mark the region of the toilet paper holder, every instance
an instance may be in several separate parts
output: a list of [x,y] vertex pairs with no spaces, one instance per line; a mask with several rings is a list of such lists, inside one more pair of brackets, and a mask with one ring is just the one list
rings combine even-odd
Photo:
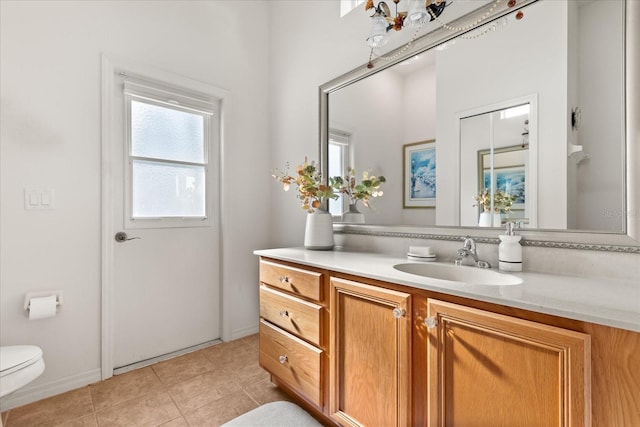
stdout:
[[63,303],[63,291],[38,291],[36,292],[30,292],[26,293],[24,301],[24,310],[29,312],[30,304],[30,299],[35,298],[46,297],[54,295],[56,296],[56,311],[59,311]]

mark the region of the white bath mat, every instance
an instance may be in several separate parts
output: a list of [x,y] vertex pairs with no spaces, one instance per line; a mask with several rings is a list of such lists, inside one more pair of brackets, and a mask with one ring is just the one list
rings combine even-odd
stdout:
[[295,404],[287,401],[279,401],[265,404],[234,419],[222,425],[221,427],[313,427],[322,425],[304,410]]

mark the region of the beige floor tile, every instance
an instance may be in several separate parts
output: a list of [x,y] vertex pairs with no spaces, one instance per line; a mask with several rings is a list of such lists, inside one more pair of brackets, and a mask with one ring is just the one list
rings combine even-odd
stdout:
[[234,341],[232,341],[238,344],[236,345],[248,347],[252,349],[256,349],[259,341],[259,333],[258,335],[257,333],[252,335],[244,337]]
[[214,426],[218,426],[244,413],[256,408],[258,406],[244,391],[240,391],[228,395],[216,401],[199,408],[192,412],[188,412],[184,414],[190,426],[205,427]]
[[253,335],[218,345],[211,346],[202,350],[202,352],[206,354],[225,353],[237,354],[238,352],[243,353],[249,351],[253,352],[257,354],[259,338],[258,333]]
[[75,390],[10,410],[4,427],[17,427],[24,426],[28,427],[43,426],[52,426],[93,414],[93,408],[88,387]]
[[214,369],[216,365],[206,357],[203,352],[204,350],[194,352],[152,365],[152,368],[163,384],[168,385],[183,381],[210,371]]
[[267,380],[271,377],[265,370],[258,365],[257,360],[257,356],[256,356],[246,360],[239,360],[228,368],[232,370],[231,371],[240,385],[244,386],[248,384],[252,384],[263,380]]
[[99,426],[157,426],[180,417],[180,413],[177,407],[169,395],[166,391],[155,391],[145,395],[96,412],[97,421]]
[[258,334],[214,346],[134,371],[67,393],[7,411],[2,416],[5,427],[39,426],[82,427],[111,426],[145,426],[184,427],[217,426],[267,402],[289,399],[280,389],[270,383],[269,376],[258,364]]
[[203,350],[203,354],[213,363],[218,367],[231,368],[235,369],[239,367],[243,367],[250,364],[256,365],[258,360],[258,355],[257,346],[254,348],[243,346],[237,346],[233,348],[227,347],[223,347],[216,349],[213,347]]
[[281,389],[274,384],[267,378],[245,386],[244,389],[247,394],[259,405],[264,405],[262,404],[278,401],[292,401],[292,399]]
[[178,418],[170,421],[159,426],[157,427],[189,427],[189,425],[184,417],[180,417]]
[[94,413],[81,418],[65,422],[61,424],[56,424],[56,427],[97,427],[97,422],[96,417]]
[[242,390],[240,386],[236,381],[236,377],[226,370],[215,370],[175,384],[168,388],[169,392],[181,411],[186,412],[191,411],[215,401],[225,396]]
[[104,381],[90,385],[89,389],[95,410],[100,410],[148,393],[159,389],[162,385],[151,367],[146,367],[115,376]]

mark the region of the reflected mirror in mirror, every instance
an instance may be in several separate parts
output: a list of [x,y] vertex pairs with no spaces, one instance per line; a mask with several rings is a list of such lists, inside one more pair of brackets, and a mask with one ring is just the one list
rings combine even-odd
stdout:
[[[604,1],[540,0],[523,8],[524,18],[516,21],[513,13],[501,18],[495,30],[471,39],[457,38],[366,77],[341,86],[328,94],[328,134],[347,135],[342,159],[357,170],[371,170],[386,177],[384,196],[375,201],[375,210],[363,210],[367,224],[429,226],[477,226],[479,213],[473,198],[481,188],[478,152],[492,147],[467,144],[461,137],[465,112],[476,111],[476,115],[516,106],[505,104],[530,97],[537,103],[531,110],[529,137],[537,137],[536,152],[530,148],[524,176],[527,189],[521,215],[532,229],[573,230],[616,233],[625,233],[625,167],[624,72],[625,2],[620,0]],[[402,147],[407,144],[436,139],[436,208],[403,208]],[[513,147],[521,143],[524,122],[518,124],[517,142],[504,143],[503,147]]]
[[[526,103],[463,118],[460,120],[461,170],[460,201],[461,225],[468,226],[501,227],[506,221],[518,221],[526,227],[537,227],[537,217],[531,213],[537,212],[535,188],[531,188],[531,182],[537,181],[536,172],[532,171],[530,157],[538,155],[535,140],[531,141],[529,132],[531,103]],[[536,126],[535,120],[531,125]]]

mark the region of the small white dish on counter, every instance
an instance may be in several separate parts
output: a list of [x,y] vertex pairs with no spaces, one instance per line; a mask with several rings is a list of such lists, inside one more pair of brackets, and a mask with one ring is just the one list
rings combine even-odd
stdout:
[[418,255],[410,253],[407,253],[407,258],[410,260],[426,262],[431,262],[436,261],[436,256],[435,254],[426,256],[422,255]]

